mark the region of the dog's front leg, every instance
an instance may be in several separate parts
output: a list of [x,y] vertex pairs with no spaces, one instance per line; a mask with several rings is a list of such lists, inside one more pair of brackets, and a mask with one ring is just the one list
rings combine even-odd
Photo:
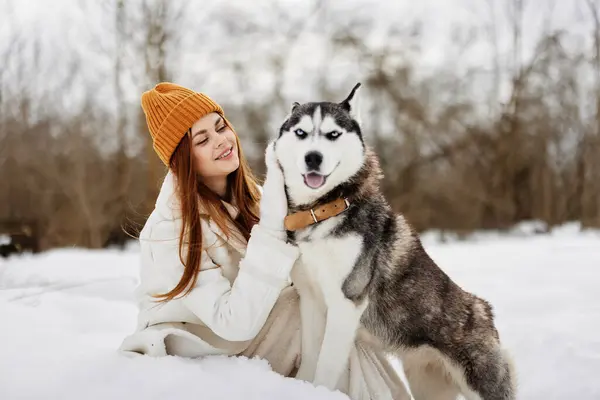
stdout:
[[335,390],[344,371],[347,366],[352,347],[354,345],[356,333],[360,324],[360,320],[366,305],[366,301],[362,304],[358,305],[345,297],[341,291],[330,298],[326,299],[327,307],[327,314],[325,332],[317,364],[315,376],[313,383],[316,385],[322,385],[332,390]]
[[300,300],[301,330],[302,336],[301,363],[296,378],[310,382],[312,382],[315,375],[319,353],[323,339],[325,327],[325,312],[319,304],[317,300],[314,296],[314,290],[299,290]]
[[292,270],[291,277],[295,287],[299,295],[299,307],[301,323],[301,361],[300,366],[295,378],[307,381],[312,382],[314,378],[316,369],[318,356],[323,338],[325,327],[325,313],[323,299],[315,297],[317,288],[310,278],[303,262],[298,262]]

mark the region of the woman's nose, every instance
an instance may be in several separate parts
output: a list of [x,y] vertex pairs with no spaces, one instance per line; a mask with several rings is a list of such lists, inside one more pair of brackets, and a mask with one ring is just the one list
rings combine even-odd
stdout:
[[217,148],[219,148],[226,142],[226,138],[222,135],[219,135],[217,138]]

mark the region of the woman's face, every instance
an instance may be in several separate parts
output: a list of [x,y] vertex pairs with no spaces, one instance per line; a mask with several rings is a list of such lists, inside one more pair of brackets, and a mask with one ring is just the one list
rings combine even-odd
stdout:
[[220,115],[213,112],[203,117],[194,123],[191,130],[192,141],[192,153],[195,171],[200,175],[201,179],[208,181],[216,179],[225,178],[239,167],[239,160],[235,134],[228,126]]

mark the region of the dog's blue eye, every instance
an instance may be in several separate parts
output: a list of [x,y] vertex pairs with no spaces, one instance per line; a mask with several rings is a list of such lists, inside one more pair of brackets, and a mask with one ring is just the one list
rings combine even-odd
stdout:
[[294,132],[297,136],[301,137],[305,137],[307,134],[306,132],[301,129],[297,128]]
[[329,132],[325,135],[330,139],[334,139],[340,136],[341,134],[341,132],[339,131],[332,131],[330,132]]

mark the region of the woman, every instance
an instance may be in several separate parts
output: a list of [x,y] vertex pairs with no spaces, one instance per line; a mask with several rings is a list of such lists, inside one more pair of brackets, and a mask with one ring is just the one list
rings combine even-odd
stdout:
[[[122,342],[121,351],[158,356],[171,355],[194,357],[221,354],[265,358],[275,371],[285,376],[294,376],[300,361],[300,323],[298,298],[289,278],[290,272],[299,255],[299,248],[287,242],[284,227],[287,205],[282,172],[267,154],[267,175],[261,196],[258,186],[245,161],[239,140],[221,107],[207,96],[171,83],[161,83],[142,95],[142,104],[155,151],[169,170],[164,180],[153,211],[140,234],[141,258],[140,284],[136,290],[139,312],[136,331]],[[340,382],[339,389],[357,399],[397,399],[406,394],[403,384],[380,352],[357,340],[346,375]]]

